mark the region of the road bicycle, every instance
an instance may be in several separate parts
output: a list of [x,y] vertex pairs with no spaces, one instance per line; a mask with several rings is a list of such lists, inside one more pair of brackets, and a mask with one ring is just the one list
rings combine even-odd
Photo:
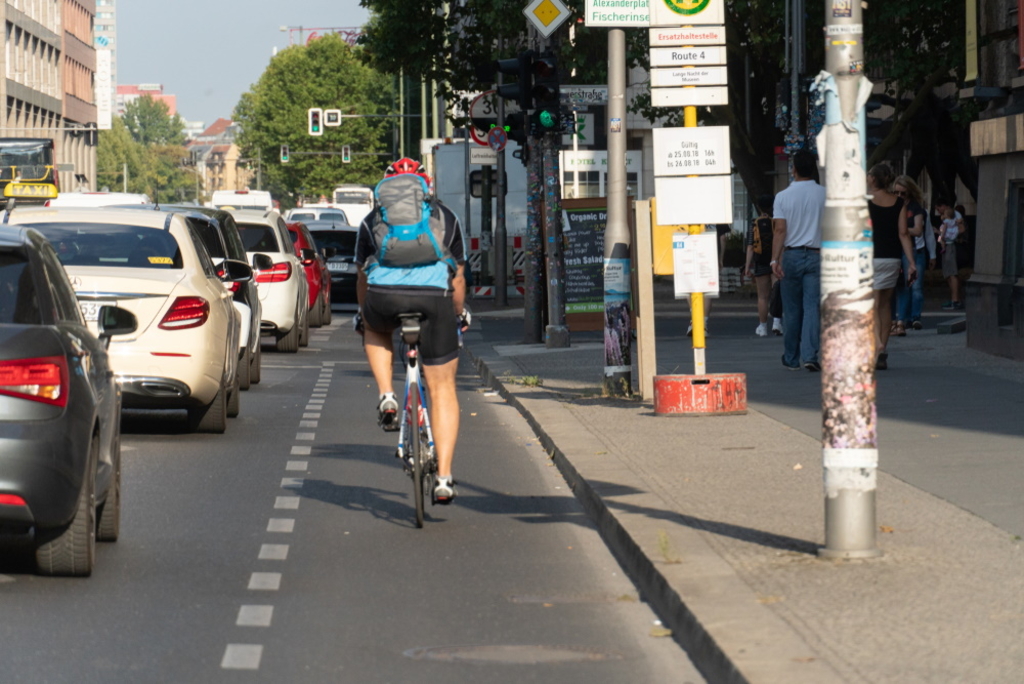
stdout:
[[399,423],[399,440],[396,455],[403,463],[403,469],[413,480],[416,526],[422,529],[424,522],[424,503],[428,495],[432,500],[437,470],[437,463],[433,437],[430,424],[426,389],[421,373],[419,359],[419,345],[421,314],[400,314],[401,335],[405,348],[403,355],[406,369],[405,389],[403,407]]

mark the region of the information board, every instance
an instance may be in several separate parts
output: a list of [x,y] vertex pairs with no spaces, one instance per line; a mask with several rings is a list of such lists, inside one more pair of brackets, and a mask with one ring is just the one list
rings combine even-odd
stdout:
[[607,220],[607,201],[595,199],[585,200],[563,200],[563,222],[566,314],[601,313],[604,309],[604,236]]

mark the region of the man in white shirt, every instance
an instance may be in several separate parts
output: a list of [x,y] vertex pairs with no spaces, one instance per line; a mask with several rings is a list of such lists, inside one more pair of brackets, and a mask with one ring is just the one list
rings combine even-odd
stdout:
[[781,282],[781,296],[783,304],[784,353],[782,357],[783,366],[791,370],[799,370],[802,366],[812,372],[820,371],[820,269],[821,221],[826,195],[825,189],[815,181],[816,159],[814,154],[806,150],[802,150],[793,155],[793,183],[775,197],[773,216],[773,251],[771,264],[774,274]]

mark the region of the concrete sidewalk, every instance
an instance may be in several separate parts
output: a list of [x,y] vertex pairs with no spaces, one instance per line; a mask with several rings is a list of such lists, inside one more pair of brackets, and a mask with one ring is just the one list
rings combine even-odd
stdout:
[[[523,310],[485,312],[486,304],[474,304],[474,325],[465,342],[482,375],[525,415],[634,581],[709,681],[770,683],[887,682],[1024,682],[1024,436],[1024,365],[967,351],[963,335],[936,335],[936,327],[950,316],[933,311],[925,316],[927,329],[890,342],[890,369],[879,373],[880,467],[878,486],[879,560],[825,561],[815,554],[824,537],[819,374],[785,371],[780,364],[781,338],[756,338],[754,301],[721,299],[712,306],[707,353],[709,372],[746,372],[751,409],[746,416],[656,417],[648,403],[600,397],[603,349],[601,333],[576,333],[568,350],[516,344],[523,338]],[[692,373],[692,351],[685,336],[686,314],[674,301],[657,303],[658,373]]]

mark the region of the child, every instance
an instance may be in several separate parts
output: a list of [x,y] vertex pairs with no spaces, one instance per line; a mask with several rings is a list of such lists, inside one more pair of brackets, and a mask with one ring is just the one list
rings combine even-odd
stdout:
[[947,199],[940,199],[936,204],[936,209],[942,218],[938,239],[942,254],[941,259],[943,277],[947,280],[952,298],[942,306],[942,310],[959,310],[964,308],[961,300],[961,296],[956,253],[956,240],[964,229],[963,216],[953,209],[953,202]]
[[952,245],[959,235],[959,227],[956,218],[956,213],[954,209],[947,207],[942,215],[942,225],[937,243],[944,249],[947,244]]

